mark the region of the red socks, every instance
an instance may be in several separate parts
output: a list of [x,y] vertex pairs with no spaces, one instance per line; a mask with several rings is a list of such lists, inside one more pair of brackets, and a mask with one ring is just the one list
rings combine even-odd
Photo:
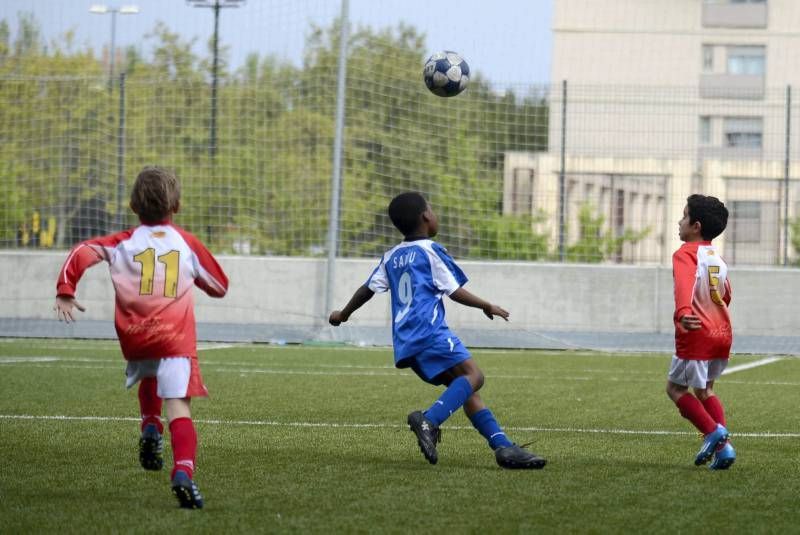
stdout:
[[162,401],[157,394],[157,379],[154,377],[148,377],[140,380],[138,394],[140,406],[140,411],[142,419],[141,428],[143,431],[146,425],[153,423],[157,426],[159,433],[163,433],[163,425],[160,417],[162,409]]
[[183,417],[174,420],[170,422],[169,426],[172,437],[172,446],[174,462],[174,466],[170,477],[174,479],[175,473],[178,469],[185,471],[191,480],[193,476],[197,446],[197,435],[191,418]]
[[713,418],[716,423],[726,426],[725,414],[723,406],[717,396],[711,396],[702,401],[702,404],[709,415]]
[[703,404],[696,397],[689,393],[685,393],[676,403],[681,415],[689,420],[704,436],[716,430],[717,423],[707,411]]

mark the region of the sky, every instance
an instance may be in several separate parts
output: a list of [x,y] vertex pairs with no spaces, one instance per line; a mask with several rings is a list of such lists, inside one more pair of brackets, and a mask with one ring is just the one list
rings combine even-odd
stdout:
[[[499,86],[509,87],[549,82],[552,41],[551,22],[553,0],[462,0],[458,2],[444,2],[433,0],[349,0],[350,21],[353,26],[366,25],[376,28],[395,27],[402,21],[427,34],[426,44],[431,53],[445,49],[457,51],[466,58],[472,70],[477,71]],[[88,11],[92,4],[104,4],[110,7],[138,5],[138,15],[117,15],[116,44],[118,48],[133,45],[148,57],[151,49],[144,37],[160,20],[187,39],[196,38],[195,51],[202,56],[207,56],[207,44],[213,32],[213,10],[193,7],[184,0],[1,0],[0,18],[6,19],[15,32],[19,12],[32,12],[40,25],[43,37],[49,41],[70,31],[74,32],[76,45],[101,50],[109,45],[111,34],[111,16],[93,14]],[[340,12],[340,0],[247,0],[242,7],[223,9],[220,18],[220,44],[229,48],[229,58],[233,67],[239,67],[250,52],[275,54],[297,64],[301,61],[305,37],[312,23],[327,26]]]

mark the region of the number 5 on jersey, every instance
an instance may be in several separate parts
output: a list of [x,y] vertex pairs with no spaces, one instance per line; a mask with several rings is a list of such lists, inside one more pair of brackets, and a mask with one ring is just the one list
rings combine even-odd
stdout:
[[[142,267],[139,293],[142,295],[152,295],[155,275],[156,264],[155,249],[149,248],[134,256],[133,258],[136,263],[140,263]],[[164,264],[166,271],[164,293],[164,297],[175,298],[177,295],[177,287],[179,271],[179,263],[180,255],[179,251],[173,250],[157,257],[159,263]]]
[[720,266],[708,266],[710,294],[712,301],[718,305],[723,306],[725,304],[721,296],[719,289],[719,279],[718,275],[720,271]]

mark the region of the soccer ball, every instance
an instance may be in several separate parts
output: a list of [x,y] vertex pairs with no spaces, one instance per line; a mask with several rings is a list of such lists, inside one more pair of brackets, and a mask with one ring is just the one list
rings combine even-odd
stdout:
[[443,51],[434,54],[426,61],[423,72],[423,78],[428,89],[437,96],[444,97],[451,97],[460,94],[466,87],[469,81],[469,67],[466,61],[456,52],[448,51]]

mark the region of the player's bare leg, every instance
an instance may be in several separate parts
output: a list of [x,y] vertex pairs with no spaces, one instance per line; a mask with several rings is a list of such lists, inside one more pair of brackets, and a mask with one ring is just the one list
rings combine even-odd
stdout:
[[195,461],[197,445],[197,437],[191,417],[190,404],[190,398],[174,398],[165,400],[172,440],[174,463],[171,477],[172,481],[172,490],[179,502],[181,508],[195,509],[202,508],[204,504],[202,496],[192,478],[195,467]]

